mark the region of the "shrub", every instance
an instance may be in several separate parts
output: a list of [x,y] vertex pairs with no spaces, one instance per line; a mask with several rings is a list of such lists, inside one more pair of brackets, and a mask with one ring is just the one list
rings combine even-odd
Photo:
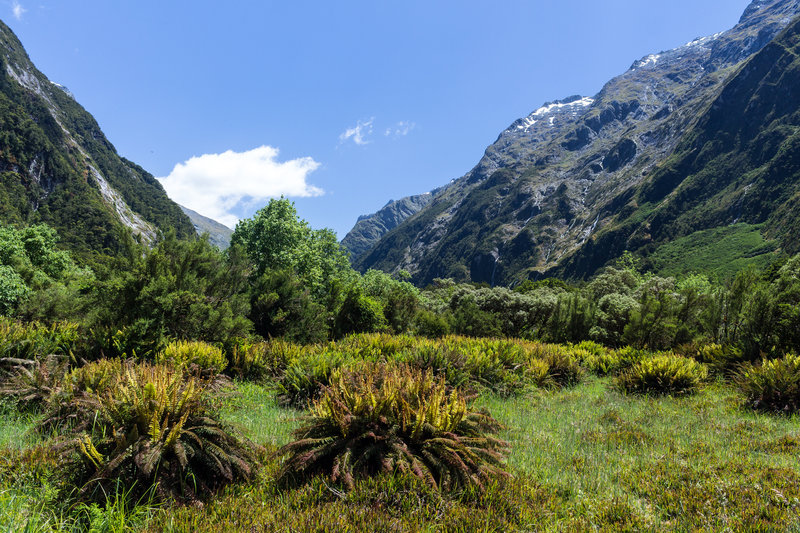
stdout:
[[49,431],[55,429],[64,430],[74,425],[76,421],[84,420],[93,415],[85,404],[77,400],[82,398],[86,395],[103,394],[110,389],[122,373],[126,363],[121,359],[101,359],[74,369],[65,375],[59,386],[54,388],[46,401],[45,416],[40,425],[40,430]]
[[198,341],[179,341],[168,344],[156,357],[157,363],[168,363],[183,368],[188,368],[195,365],[204,371],[209,370],[215,373],[220,373],[226,369],[228,363],[226,357],[221,349],[206,343]]
[[122,373],[125,363],[122,359],[102,359],[97,361],[91,362],[72,370],[67,376],[64,388],[73,394],[81,392],[92,393],[101,393],[106,391],[118,377]]
[[0,395],[10,397],[22,408],[35,409],[42,408],[55,393],[60,392],[68,366],[67,362],[64,358],[53,355],[34,361],[20,360],[20,363],[7,379],[0,383]]
[[503,470],[504,457],[509,445],[493,436],[501,427],[489,414],[469,411],[465,399],[456,391],[449,392],[443,380],[434,378],[430,372],[423,373],[406,367],[389,367],[381,364],[373,372],[361,373],[336,372],[321,398],[314,403],[304,425],[294,433],[298,440],[282,447],[278,454],[286,457],[278,476],[281,482],[305,482],[320,474],[329,476],[331,480],[352,488],[357,478],[384,473],[397,473],[414,476],[433,486],[448,490],[470,486],[483,486],[491,477],[506,475]]
[[418,334],[426,337],[435,338],[442,337],[450,333],[450,324],[446,313],[435,313],[431,311],[422,309],[415,317],[415,329]]
[[794,354],[789,354],[781,359],[764,361],[758,366],[748,363],[744,365],[734,378],[735,382],[744,395],[748,405],[755,409],[776,412],[796,412],[800,407],[800,357]]
[[576,358],[573,357],[566,348],[556,345],[536,344],[532,344],[529,357],[533,359],[539,359],[547,363],[549,369],[548,373],[552,382],[557,385],[564,387],[576,385],[582,381],[584,377],[584,372]]
[[540,359],[530,359],[527,364],[525,371],[527,381],[532,384],[539,387],[547,387],[553,384],[553,381],[550,374],[550,365],[546,362]]
[[697,360],[708,365],[711,371],[718,375],[730,376],[734,374],[741,365],[745,362],[742,350],[734,346],[727,344],[707,344],[696,349],[694,355]]
[[652,353],[645,350],[639,349],[630,346],[626,346],[615,351],[615,355],[620,360],[620,371],[629,368],[635,364],[651,356]]
[[386,320],[380,302],[367,295],[358,286],[349,290],[334,321],[334,336],[338,338],[354,333],[382,331],[386,326]]
[[183,500],[195,500],[226,484],[251,477],[255,468],[255,446],[230,428],[216,420],[216,410],[212,402],[212,393],[217,389],[209,382],[188,374],[183,370],[160,365],[135,365],[127,363],[112,384],[103,392],[85,395],[76,399],[86,414],[75,429],[87,431],[73,441],[73,449],[80,451],[81,466],[77,468],[77,481],[82,496],[98,496],[110,493],[119,486],[141,495],[153,487],[159,498],[176,497]]
[[5,359],[19,359],[32,360],[54,354],[66,356],[72,355],[81,339],[78,325],[70,322],[59,322],[51,325],[47,325],[36,322],[24,323],[0,317],[0,363]]
[[656,355],[640,361],[618,377],[616,383],[617,387],[628,393],[653,394],[689,394],[694,392],[708,375],[707,368],[693,359],[668,353]]
[[508,341],[496,341],[481,339],[476,339],[466,343],[463,347],[467,354],[466,369],[473,381],[497,393],[512,393],[523,386],[523,372],[521,372],[525,358],[524,350],[516,343]]
[[575,358],[587,369],[594,374],[602,376],[616,373],[624,367],[624,362],[617,353],[608,349],[601,345],[591,341],[584,341],[570,348],[570,354]]
[[472,376],[466,368],[467,358],[462,352],[445,348],[437,343],[421,343],[416,349],[408,351],[400,357],[399,361],[423,372],[428,371],[438,378],[443,378],[448,386],[459,387],[467,385]]
[[335,370],[347,365],[352,365],[354,361],[352,357],[340,351],[333,349],[327,349],[319,351],[312,350],[288,364],[277,385],[277,395],[279,402],[286,406],[298,408],[304,408],[308,402],[318,397],[324,387],[328,385]]

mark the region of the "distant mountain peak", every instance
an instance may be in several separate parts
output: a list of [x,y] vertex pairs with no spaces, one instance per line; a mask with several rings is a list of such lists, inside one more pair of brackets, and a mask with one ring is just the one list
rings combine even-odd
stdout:
[[555,122],[555,115],[568,115],[574,117],[590,106],[594,103],[594,99],[590,97],[584,97],[579,95],[575,95],[564,99],[547,102],[524,118],[515,122],[509,129],[514,129],[526,132],[538,123],[543,122],[549,126],[553,126]]
[[[767,47],[800,13],[800,0],[753,1],[735,28],[690,41],[681,47],[648,55],[632,63],[631,68],[608,82],[596,96],[575,96],[546,103],[502,132],[471,171],[436,191],[427,205],[382,236],[375,246],[360,252],[356,264],[359,269],[377,268],[387,271],[408,270],[416,283],[425,285],[438,277],[505,284],[550,272],[567,272],[572,276],[585,277],[626,248],[657,246],[653,239],[689,233],[698,220],[757,223],[766,219],[763,214],[742,220],[739,206],[757,201],[756,188],[726,193],[732,196],[705,206],[711,213],[734,199],[725,209],[738,216],[694,214],[673,227],[649,212],[669,219],[660,206],[668,201],[676,183],[702,168],[686,159],[687,169],[676,169],[652,188],[649,181],[675,164],[670,157],[683,149],[699,119],[707,115],[711,102],[728,110],[725,120],[736,120],[736,112],[718,96],[738,72],[757,80],[769,64],[769,54],[788,62],[777,47]],[[698,159],[745,136],[731,133],[730,138],[715,139],[706,152],[698,149]],[[613,228],[627,217],[640,224],[633,234],[613,233]],[[764,139],[766,154],[775,149],[787,129],[776,128],[769,139]],[[800,99],[787,84],[784,107]],[[744,62],[758,55],[760,60],[752,75]],[[690,203],[690,198],[680,198],[671,216]],[[712,194],[718,183],[696,194]],[[753,114],[755,124],[765,117]],[[784,117],[777,111],[770,111],[774,117]],[[758,109],[759,100],[748,103]],[[761,198],[773,193],[763,190]]]

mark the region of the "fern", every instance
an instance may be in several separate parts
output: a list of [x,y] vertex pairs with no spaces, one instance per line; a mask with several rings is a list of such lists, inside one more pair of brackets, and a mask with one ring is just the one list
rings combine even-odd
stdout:
[[493,436],[500,428],[499,423],[486,413],[469,411],[464,397],[455,390],[447,388],[443,379],[405,366],[392,367],[383,364],[358,372],[336,371],[319,399],[313,403],[305,424],[295,432],[297,440],[283,447],[278,453],[286,458],[277,477],[284,483],[303,483],[318,475],[325,475],[351,489],[357,478],[395,472],[412,475],[444,490],[451,490],[468,486],[482,487],[491,477],[507,475],[503,469],[508,443]]
[[145,491],[153,487],[159,497],[195,500],[228,483],[252,477],[255,469],[257,447],[231,428],[217,421],[211,395],[219,388],[219,383],[190,374],[184,370],[161,365],[138,365],[128,362],[121,365],[120,371],[103,390],[75,395],[71,403],[81,415],[72,431],[83,431],[73,442],[80,452],[84,466],[79,482],[84,497],[102,494],[120,483],[128,490]]

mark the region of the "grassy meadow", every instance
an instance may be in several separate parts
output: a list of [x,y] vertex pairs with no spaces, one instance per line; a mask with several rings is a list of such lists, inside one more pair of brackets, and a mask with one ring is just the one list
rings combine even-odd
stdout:
[[[452,337],[434,341],[405,336],[363,335],[324,345],[305,347],[277,341],[249,348],[236,375],[215,398],[220,419],[258,446],[255,475],[191,500],[158,498],[155,490],[141,491],[119,482],[97,499],[76,497],[57,451],[63,427],[42,425],[47,409],[22,408],[6,396],[0,412],[0,531],[248,531],[800,531],[800,416],[752,410],[736,382],[719,373],[704,374],[699,386],[671,393],[627,393],[619,377],[655,355],[628,350],[610,351],[593,344],[573,346]],[[277,480],[285,457],[275,452],[295,438],[292,433],[306,421],[309,398],[319,398],[343,367],[365,376],[375,364],[414,365],[441,376],[441,384],[456,379],[460,390],[473,411],[487,410],[503,427],[498,436],[509,444],[506,468],[510,476],[497,476],[485,484],[444,491],[411,475],[399,473],[357,477],[351,487],[322,474],[300,484],[288,485]],[[577,373],[568,380],[558,380],[570,367]]]

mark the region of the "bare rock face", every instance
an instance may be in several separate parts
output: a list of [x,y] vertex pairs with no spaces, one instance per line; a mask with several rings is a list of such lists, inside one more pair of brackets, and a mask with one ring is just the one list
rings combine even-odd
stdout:
[[429,193],[407,197],[397,200],[391,200],[382,208],[374,214],[360,216],[355,226],[344,238],[341,242],[342,246],[350,253],[351,261],[357,261],[363,253],[373,246],[387,233],[411,216],[415,214],[430,203],[433,194]]
[[[637,249],[646,255],[662,242],[694,231],[698,219],[708,225],[732,223],[718,217],[687,219],[682,226],[663,231],[636,230],[636,237],[617,235],[620,241],[598,247],[599,238],[616,230],[623,220],[646,226],[657,205],[650,205],[661,192],[660,203],[693,172],[700,172],[725,139],[711,139],[683,169],[667,172],[697,134],[697,126],[712,105],[724,106],[729,119],[735,121],[744,111],[725,107],[727,86],[752,68],[755,81],[765,74],[751,65],[768,62],[762,55],[789,30],[800,12],[800,0],[753,1],[734,29],[699,39],[673,50],[652,54],[634,62],[628,71],[608,82],[598,94],[590,97],[575,96],[545,104],[503,131],[470,172],[435,192],[427,205],[382,236],[375,245],[359,254],[356,264],[360,269],[408,270],[416,283],[425,285],[437,277],[505,284],[550,273],[585,277],[626,249]],[[791,131],[775,132],[771,146],[780,147]],[[753,111],[752,123],[764,127],[767,117]],[[761,214],[740,220],[758,224],[767,220]],[[739,98],[753,109],[762,101]],[[789,116],[770,108],[771,119]],[[790,106],[799,99],[785,98],[783,103]],[[677,214],[690,204],[674,207]],[[703,134],[714,137],[712,126]]]

